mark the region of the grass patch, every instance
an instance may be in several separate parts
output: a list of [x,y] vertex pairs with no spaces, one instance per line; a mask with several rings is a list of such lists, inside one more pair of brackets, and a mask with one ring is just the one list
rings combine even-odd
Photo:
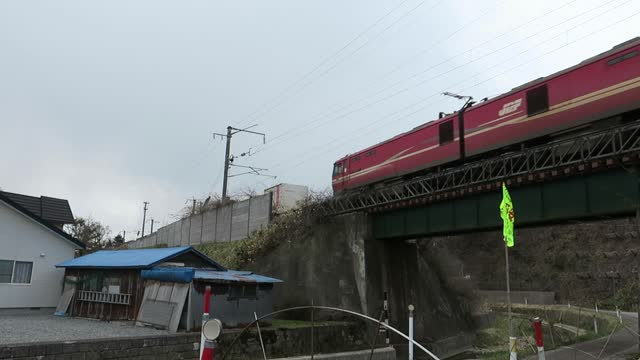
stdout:
[[[559,347],[582,342],[601,337],[606,336],[613,330],[617,323],[617,319],[613,316],[601,313],[597,315],[599,333],[595,334],[593,327],[594,311],[573,308],[569,309],[565,306],[551,306],[543,307],[514,305],[513,310],[513,323],[514,335],[518,338],[516,344],[518,353],[523,357],[536,354],[532,320],[535,316],[543,319],[543,333],[545,345],[545,350],[551,350]],[[503,359],[508,358],[508,346],[509,330],[506,306],[502,305],[496,305],[491,308],[497,312],[496,322],[493,327],[481,330],[477,332],[474,346],[477,350],[477,356],[482,359]],[[584,333],[577,337],[575,331],[558,328],[553,324],[562,324],[580,328]]]

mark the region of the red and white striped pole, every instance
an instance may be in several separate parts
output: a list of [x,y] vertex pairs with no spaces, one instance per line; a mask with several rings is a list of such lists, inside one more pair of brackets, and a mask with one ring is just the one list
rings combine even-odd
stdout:
[[207,285],[205,289],[204,300],[204,309],[202,317],[202,321],[200,349],[200,359],[203,359],[203,356],[206,343],[206,339],[204,335],[203,328],[204,330],[204,324],[209,320],[210,316],[209,314],[210,308],[211,287]]
[[202,352],[201,359],[202,360],[214,360],[216,344],[216,340],[205,340],[205,344]]
[[202,349],[200,360],[214,360],[215,350],[217,347],[217,339],[220,335],[222,330],[222,323],[217,319],[212,319],[203,324],[202,334],[204,335],[205,339],[204,345]]
[[542,323],[540,319],[541,318],[534,318],[533,322],[535,335],[538,354],[538,359],[541,360],[545,360],[544,346],[543,344]]

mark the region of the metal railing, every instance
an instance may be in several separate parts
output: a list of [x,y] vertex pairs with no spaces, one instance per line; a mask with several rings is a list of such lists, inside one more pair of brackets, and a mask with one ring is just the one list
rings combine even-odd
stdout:
[[629,155],[636,155],[640,149],[640,119],[632,123],[556,141],[547,144],[465,164],[414,178],[404,182],[362,192],[339,195],[328,201],[324,210],[327,214],[334,215],[369,209],[395,203],[457,190],[470,189],[474,186],[503,180],[520,176],[528,176],[528,181],[541,180],[532,178],[534,174],[575,166],[583,166],[590,169],[601,165],[596,162],[611,159],[618,163],[623,163],[633,160]]
[[91,291],[85,291],[79,290],[76,298],[80,301],[94,302],[126,305],[130,305],[130,294],[118,294],[101,292]]

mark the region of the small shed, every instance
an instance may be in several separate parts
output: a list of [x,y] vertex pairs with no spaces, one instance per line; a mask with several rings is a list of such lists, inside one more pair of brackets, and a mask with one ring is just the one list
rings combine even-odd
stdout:
[[55,267],[65,268],[65,289],[56,313],[107,320],[137,320],[138,324],[152,326],[177,331],[179,326],[188,330],[199,327],[203,306],[203,298],[206,285],[212,285],[212,304],[213,314],[229,326],[250,322],[254,311],[261,314],[272,312],[271,290],[274,284],[281,281],[247,272],[228,270],[192,247],[176,247],[172,248],[118,250],[100,251],[58,264]]
[[188,330],[200,328],[202,310],[204,306],[204,295],[206,286],[211,286],[210,312],[211,317],[219,319],[224,324],[229,327],[233,327],[251,323],[254,319],[254,313],[263,315],[273,311],[272,291],[274,284],[282,281],[278,279],[260,275],[247,271],[239,271],[233,270],[219,271],[207,269],[170,268],[156,268],[142,271],[142,278],[146,280],[148,286],[153,286],[154,280],[161,283],[176,282],[191,282],[188,304],[188,315],[181,319],[180,326]]
[[62,304],[69,303],[65,309],[63,305],[56,310],[60,313],[68,313],[73,316],[92,318],[104,320],[135,320],[140,308],[144,291],[144,283],[140,276],[141,270],[165,266],[187,266],[195,268],[205,268],[223,271],[227,269],[191,247],[167,248],[123,250],[103,250],[57,264],[57,268],[65,268],[65,287]]

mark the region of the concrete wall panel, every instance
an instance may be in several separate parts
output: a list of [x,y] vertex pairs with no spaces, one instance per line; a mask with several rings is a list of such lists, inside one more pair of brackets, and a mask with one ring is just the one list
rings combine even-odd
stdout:
[[203,214],[202,242],[202,243],[211,242],[215,241],[216,231],[216,218],[217,210],[213,209]]
[[164,244],[169,247],[184,246],[217,241],[234,241],[246,238],[250,233],[267,225],[271,221],[272,193],[267,193],[244,201],[233,203],[217,209],[213,209],[193,217],[180,220],[160,228],[149,238],[138,239],[137,243],[129,242],[129,248],[149,247]]
[[221,241],[230,241],[231,228],[232,206],[227,206],[218,209],[218,217],[216,229],[216,241],[220,242]]
[[190,229],[189,244],[193,245],[201,243],[202,237],[203,214],[198,214],[191,217],[190,220]]
[[180,243],[179,241],[180,246],[188,246],[189,244],[190,228],[190,220],[189,218],[185,218],[180,221],[181,226],[180,229]]
[[269,193],[264,195],[252,198],[250,204],[248,233],[250,233],[261,228],[265,226],[270,222],[271,218],[271,198],[272,194]]
[[168,246],[171,247],[179,246],[180,244],[181,226],[181,222],[179,221],[170,225],[169,230],[169,242]]
[[249,207],[249,201],[244,201],[233,204],[232,212],[231,225],[231,241],[241,240],[247,237],[248,233]]

